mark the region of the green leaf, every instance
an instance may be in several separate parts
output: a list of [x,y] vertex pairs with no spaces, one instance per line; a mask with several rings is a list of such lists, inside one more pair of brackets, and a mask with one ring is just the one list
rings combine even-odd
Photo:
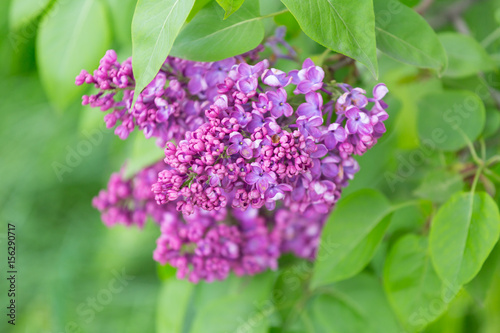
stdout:
[[186,20],[186,22],[190,22],[197,13],[210,2],[215,1],[213,0],[195,0],[195,2]]
[[321,239],[311,284],[313,288],[344,279],[354,275],[363,269],[373,256],[378,245],[382,239],[390,220],[390,205],[386,198],[378,192],[373,190],[361,190],[346,197],[338,203],[337,207],[330,216],[321,235]]
[[303,30],[308,36],[317,42],[337,52],[341,53],[354,59],[365,65],[376,78],[378,75],[378,67],[376,53],[375,28],[375,18],[373,10],[373,5],[371,0],[361,0],[357,1],[343,0],[312,0],[308,1],[298,0],[281,0],[295,17]]
[[179,280],[174,277],[167,279],[163,283],[157,310],[157,331],[161,333],[174,332],[205,333],[236,332],[242,331],[256,333],[267,332],[269,318],[275,310],[273,305],[271,291],[276,275],[270,271],[250,277],[239,277],[232,274],[224,281],[217,281],[209,283],[202,281],[196,284],[183,280]]
[[242,331],[255,333],[268,332],[269,317],[274,311],[274,307],[271,302],[271,291],[275,278],[274,272],[267,272],[255,276],[250,279],[232,276],[229,280],[215,283],[218,290],[213,292],[214,284],[204,284],[201,289],[205,294],[205,299],[202,303],[198,297],[194,303],[197,308],[190,333],[205,333],[238,332]]
[[389,300],[393,308],[408,331],[413,332],[419,331],[440,316],[445,311],[450,301],[455,297],[455,292],[443,284],[434,270],[427,252],[427,239],[416,235],[408,234],[395,243],[387,257],[384,269],[384,286]]
[[433,263],[436,270],[442,280],[458,288],[472,279],[478,272],[499,238],[500,232],[500,215],[497,206],[494,201],[487,193],[480,192],[478,193],[458,193],[448,200],[438,211],[433,221],[430,232],[430,250]]
[[[394,102],[389,103],[389,110],[393,110],[397,112],[393,118],[393,112],[388,120],[389,122],[392,116],[395,123],[391,131],[396,135],[396,144],[398,148],[406,150],[419,148],[417,121],[418,113],[417,103],[423,96],[432,92],[437,92],[442,90],[442,81],[434,77],[421,77],[421,71],[417,68],[397,61],[382,53],[379,63],[381,70],[381,81],[386,83],[389,88],[390,92],[388,99],[396,99],[401,102],[399,109],[393,107]],[[354,181],[359,178],[355,177]]]
[[157,272],[159,279],[163,281],[168,280],[172,278],[175,278],[176,274],[176,268],[172,266],[169,264],[162,265],[158,263],[157,266]]
[[456,78],[469,76],[482,71],[495,70],[495,64],[481,45],[472,37],[452,32],[440,33],[439,38],[446,51],[448,58],[448,66],[444,73],[445,76],[453,77]]
[[182,332],[185,325],[185,320],[188,308],[195,290],[196,285],[185,280],[179,280],[175,278],[171,278],[164,282],[161,288],[158,301],[158,305],[156,319],[156,331],[159,333],[163,333]]
[[485,127],[483,133],[484,138],[488,138],[494,135],[498,132],[498,130],[500,127],[500,111],[494,108],[487,108],[486,110],[486,114]]
[[445,51],[435,32],[425,20],[424,18],[413,10],[400,3],[397,7],[384,0],[374,0],[375,7],[377,48],[388,55],[399,61],[423,68],[432,68],[442,72],[446,66],[447,59]]
[[[28,24],[36,18],[48,7],[51,0],[15,0],[11,2],[9,13],[9,24],[11,29],[15,30],[19,29]],[[31,28],[35,30],[35,27]]]
[[374,276],[363,273],[351,279],[337,283],[322,290],[320,295],[312,301],[309,309],[310,315],[317,328],[316,332],[360,333],[397,333],[401,332],[400,326],[382,290],[381,284]]
[[224,19],[228,19],[227,18],[238,10],[244,2],[246,0],[217,0],[217,2],[225,11]]
[[429,171],[419,186],[414,192],[415,195],[422,198],[428,199],[435,202],[442,203],[449,199],[456,192],[462,191],[463,187],[462,177],[458,173],[454,173],[446,170],[442,170],[438,169]]
[[467,91],[445,91],[437,93],[431,93],[422,97],[418,103],[418,131],[422,144],[433,144],[439,149],[447,151],[454,151],[462,148],[467,145],[467,140],[465,136],[472,142],[479,136],[483,129],[485,120],[485,112],[484,105],[480,98],[474,93]]
[[166,59],[179,32],[194,4],[194,0],[139,0],[136,7],[132,23],[132,52],[133,56],[132,61],[134,76],[136,80],[136,85],[134,97],[134,103],[140,93],[153,79],[158,73],[162,65]]
[[108,6],[112,24],[113,28],[113,33],[118,42],[124,47],[126,47],[129,53],[132,45],[131,28],[132,21],[137,0],[106,0]]
[[109,46],[110,42],[110,31],[104,6],[98,0],[87,0],[83,1],[70,1],[58,4],[41,22],[37,40],[37,63],[40,75],[46,91],[50,99],[58,108],[63,109],[81,95],[84,88],[75,86],[75,78],[82,69],[90,69],[97,68],[99,61]]
[[394,211],[389,227],[387,231],[388,234],[396,234],[396,235],[413,231],[417,231],[421,229],[426,222],[432,211],[432,202],[426,200],[422,200],[416,205],[405,205]]
[[209,5],[203,8],[183,29],[180,33],[172,49],[171,54],[178,57],[195,61],[216,61],[247,52],[255,48],[261,43],[264,36],[264,28],[260,21],[258,1],[254,0],[247,0],[238,11],[225,20],[223,20],[223,10],[215,3]]
[[473,297],[479,304],[484,305],[486,299],[489,291],[494,281],[494,276],[496,271],[500,266],[500,245],[498,242],[497,244],[488,257],[477,276],[470,282],[464,286],[465,288]]

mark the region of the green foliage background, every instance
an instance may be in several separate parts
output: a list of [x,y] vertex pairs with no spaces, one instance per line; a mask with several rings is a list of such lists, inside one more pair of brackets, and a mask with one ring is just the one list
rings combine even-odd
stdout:
[[[0,143],[0,243],[5,249],[7,223],[16,224],[18,282],[16,326],[7,325],[4,313],[0,326],[1,332],[295,332],[454,332],[500,332],[500,219],[499,215],[500,151],[500,1],[406,0],[302,0],[191,1],[149,0],[12,0],[0,2]],[[151,257],[159,231],[151,222],[143,230],[104,227],[90,201],[127,159],[129,174],[161,157],[162,152],[136,132],[124,142],[102,126],[102,114],[78,103],[86,88],[74,86],[74,79],[81,69],[93,70],[107,49],[116,48],[121,61],[134,53],[134,70],[140,90],[153,78],[168,53],[199,61],[212,61],[252,49],[280,25],[287,26],[287,40],[298,50],[301,60],[310,57],[328,67],[344,63],[332,79],[349,82],[370,90],[377,81],[386,83],[390,91],[388,132],[372,150],[360,158],[361,170],[345,191],[324,232],[316,264],[287,257],[281,261],[280,271],[197,286],[175,279],[170,268],[157,266]],[[126,272],[132,279],[117,292],[108,292],[117,272]],[[292,61],[280,60],[276,66],[286,71],[298,66]],[[0,286],[2,309],[8,284],[2,275]],[[92,308],[91,302],[106,293],[112,297]],[[86,142],[91,145],[88,154],[75,154]],[[0,266],[5,272],[6,250],[0,251]],[[355,58],[355,64],[340,54]]]

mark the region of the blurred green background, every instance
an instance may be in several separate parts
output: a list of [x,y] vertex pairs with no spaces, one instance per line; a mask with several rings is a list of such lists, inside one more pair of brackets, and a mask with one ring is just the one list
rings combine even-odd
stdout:
[[[143,133],[135,133],[126,141],[122,141],[102,126],[102,113],[80,106],[79,99],[83,90],[73,86],[74,78],[81,68],[92,71],[107,48],[116,48],[121,61],[132,54],[129,31],[135,0],[92,1],[88,22],[65,21],[65,15],[82,9],[88,1],[21,0],[13,10],[12,1],[4,0],[0,4],[0,143],[0,218],[2,225],[0,232],[0,266],[3,273],[6,267],[6,224],[16,225],[17,303],[16,327],[8,326],[2,309],[1,332],[35,332],[50,333],[79,332],[154,332],[158,318],[156,312],[161,283],[152,254],[159,231],[151,222],[141,231],[120,226],[108,230],[101,222],[98,212],[91,207],[91,200],[106,183],[111,173],[118,170],[128,157],[135,155]],[[417,102],[425,93],[449,87],[474,90],[479,86],[499,86],[500,41],[497,37],[486,48],[494,63],[485,67],[486,79],[474,73],[464,78],[439,78],[433,74],[400,63],[385,56],[380,57],[380,81],[385,82],[391,90],[388,129],[388,133],[374,149],[360,159],[362,169],[344,194],[368,187],[380,189],[394,202],[412,197],[429,170],[443,162],[456,159],[457,153],[434,152],[407,178],[391,189],[385,176],[387,172],[396,174],[402,160],[420,149],[416,124]],[[491,333],[500,332],[500,252],[497,245],[495,255],[489,258],[488,270],[468,293],[462,293],[443,316],[427,328],[425,332],[480,332]],[[469,5],[462,15],[474,37],[481,41],[498,28],[499,1],[479,1]],[[498,153],[500,118],[495,100],[487,94],[483,99],[487,107],[488,153]],[[426,222],[418,212],[410,211],[401,217],[389,230],[389,242],[406,231]],[[296,28],[291,22],[288,35],[301,50],[301,58],[317,55],[323,50]],[[64,53],[67,34],[61,21],[71,26],[80,24],[104,28],[85,35],[70,35],[68,40],[81,45],[73,49],[70,55]],[[437,1],[427,19],[439,26],[440,31],[454,30],[451,22],[439,22],[440,9],[452,5],[454,1]],[[386,243],[368,268],[380,276],[382,264],[377,258],[383,258],[388,248]],[[132,278],[114,289],[110,285],[122,271]],[[50,31],[60,29],[62,43],[50,44]],[[7,282],[1,275],[0,291],[3,310]],[[361,76],[368,91],[375,82],[364,72]],[[88,152],[75,159],[73,151],[88,147]],[[43,48],[37,45],[42,40],[51,46]],[[48,5],[54,15],[41,11]],[[286,17],[276,18],[279,23],[288,22]],[[420,1],[401,1],[412,6]],[[93,299],[97,299],[97,305],[92,309]],[[62,164],[69,166],[62,172]],[[339,72],[344,77],[350,74]]]
[[[0,149],[0,218],[2,222],[0,264],[2,274],[0,285],[1,313],[0,332],[58,333],[73,332],[154,332],[155,314],[159,284],[152,254],[159,231],[149,223],[144,230],[122,228],[106,229],[100,221],[99,213],[91,207],[91,200],[106,183],[111,172],[119,169],[131,147],[128,143],[117,139],[111,131],[102,128],[102,119],[92,118],[94,110],[82,109],[77,96],[63,112],[49,102],[36,71],[35,46],[36,34],[21,35],[17,39],[10,35],[8,25],[9,1],[0,1],[0,107],[2,119],[0,123],[0,137],[3,143]],[[16,225],[17,292],[16,297],[17,311],[16,326],[7,325],[6,308],[7,304],[6,257],[7,222]],[[58,177],[53,163],[67,164],[65,159],[84,141],[89,142],[85,130],[103,141],[91,145],[88,155],[76,160],[74,166]],[[133,279],[108,285],[124,272]],[[91,307],[92,298],[97,300],[97,306]],[[54,53],[54,59],[61,55]]]

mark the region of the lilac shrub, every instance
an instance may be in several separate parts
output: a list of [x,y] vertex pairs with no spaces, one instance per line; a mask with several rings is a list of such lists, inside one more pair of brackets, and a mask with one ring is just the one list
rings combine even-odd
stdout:
[[108,51],[93,75],[83,71],[76,79],[77,84],[94,84],[99,93],[82,98],[84,103],[108,112],[104,120],[109,128],[116,126],[115,133],[124,140],[134,128],[142,130],[147,138],[155,137],[159,146],[164,147],[165,158],[126,180],[121,173],[112,175],[107,190],[101,192],[93,201],[106,225],[122,224],[142,227],[148,216],[158,224],[161,231],[153,257],[156,261],[176,267],[178,278],[188,278],[191,282],[221,280],[231,272],[240,275],[252,275],[268,269],[276,269],[279,257],[288,251],[302,258],[314,259],[325,220],[341,196],[342,190],[360,168],[354,156],[363,154],[376,143],[385,131],[384,122],[388,117],[383,99],[387,92],[385,84],[375,85],[372,98],[362,89],[340,83],[336,89],[324,84],[325,71],[309,59],[305,60],[301,68],[287,73],[270,67],[268,60],[258,61],[258,49],[247,54],[212,63],[201,63],[168,57],[159,73],[137,98],[136,104],[132,107],[134,82],[130,58],[120,65],[113,51]]

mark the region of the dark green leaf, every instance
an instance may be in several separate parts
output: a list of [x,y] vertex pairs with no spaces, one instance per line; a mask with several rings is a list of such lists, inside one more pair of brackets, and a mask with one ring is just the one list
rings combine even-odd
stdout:
[[371,0],[350,1],[351,0],[312,0],[308,1],[298,0],[281,0],[295,17],[299,23],[303,31],[310,37],[317,42],[337,52],[341,53],[354,59],[365,65],[376,78],[378,75],[378,67],[376,53],[375,30],[375,18],[373,10],[373,5]]
[[475,140],[483,130],[485,118],[484,104],[474,93],[467,91],[443,91],[445,92],[431,93],[422,97],[418,104],[418,130],[420,138],[423,144],[433,144],[439,149],[447,151],[452,151],[460,149],[467,145],[466,136],[471,142]]
[[48,95],[55,105],[61,109],[66,107],[82,93],[82,87],[74,86],[75,78],[83,68],[90,70],[97,67],[100,59],[104,54],[110,43],[110,31],[104,6],[99,1],[93,0],[71,1],[58,4],[57,9],[45,17],[40,26],[37,41],[37,63],[42,81]]
[[415,195],[422,198],[428,199],[435,202],[442,203],[449,199],[451,195],[457,192],[462,191],[463,187],[462,177],[458,173],[454,173],[446,170],[438,170],[429,171],[418,188],[414,192]]
[[431,68],[441,71],[446,67],[447,60],[445,51],[435,32],[421,16],[413,10],[401,4],[397,6],[385,0],[374,0],[375,7],[377,47],[383,52],[399,61],[423,68]]
[[483,305],[488,295],[488,293],[494,281],[495,272],[500,266],[500,246],[497,242],[497,244],[488,257],[477,276],[470,282],[465,285],[465,289],[470,293],[479,304]]
[[267,332],[269,322],[269,318],[275,309],[271,301],[271,291],[274,281],[274,273],[268,272],[252,277],[250,280],[239,277],[232,277],[233,283],[230,280],[216,283],[222,286],[221,292],[214,294],[212,290],[214,286],[211,284],[205,284],[202,288],[207,293],[212,293],[211,297],[205,299],[202,306],[197,298],[195,303],[196,313],[190,333],[205,333],[238,332],[242,331],[254,333],[261,333]]
[[409,234],[399,240],[392,248],[386,260],[384,271],[384,286],[392,307],[397,314],[407,330],[411,332],[416,332],[421,330],[445,311],[449,302],[455,297],[455,292],[443,284],[434,270],[427,249],[427,239],[415,235]]
[[381,284],[374,276],[366,274],[361,274],[351,279],[337,283],[321,291],[321,295],[316,298],[312,303],[310,307],[311,317],[318,328],[317,332],[360,333],[397,333],[402,332],[397,320],[382,290]]
[[416,205],[408,205],[395,210],[392,217],[387,233],[392,234],[407,233],[407,232],[420,230],[427,220],[432,211],[432,202],[426,200],[422,200]]
[[478,272],[499,238],[500,232],[500,217],[497,205],[489,195],[483,192],[477,193],[458,193],[449,199],[439,210],[433,220],[430,233],[430,250],[433,263],[437,272],[443,281],[458,288],[472,279]]
[[311,284],[313,288],[344,279],[354,275],[363,269],[373,256],[378,245],[382,239],[390,220],[390,204],[382,194],[373,190],[361,190],[346,197],[340,201],[328,220],[322,234]]
[[246,0],[216,0],[219,5],[223,8],[225,12],[224,19],[226,19],[235,12],[239,9],[244,2]]
[[247,0],[238,11],[225,20],[223,20],[223,11],[216,3],[210,4],[203,8],[183,29],[180,33],[171,51],[172,55],[190,60],[199,61],[217,61],[249,51],[258,46],[261,42],[264,36],[264,29],[261,21],[260,23],[258,1],[254,0]]
[[454,77],[464,77],[472,75],[482,71],[487,71],[495,69],[494,63],[482,46],[472,37],[452,32],[448,32],[439,34],[439,38],[445,49],[448,57],[448,66],[444,73],[445,76]]
[[134,75],[136,82],[134,101],[142,90],[150,83],[157,74],[168,55],[176,38],[190,11],[194,4],[194,0],[139,0],[136,7],[132,23],[132,50],[133,58],[132,62]]
[[485,127],[483,133],[484,138],[488,138],[494,135],[498,132],[498,130],[500,127],[500,111],[494,108],[487,108],[486,110],[486,114]]
[[11,29],[15,30],[19,29],[33,21],[39,15],[49,6],[50,0],[15,0],[11,2],[9,16],[9,24]]

